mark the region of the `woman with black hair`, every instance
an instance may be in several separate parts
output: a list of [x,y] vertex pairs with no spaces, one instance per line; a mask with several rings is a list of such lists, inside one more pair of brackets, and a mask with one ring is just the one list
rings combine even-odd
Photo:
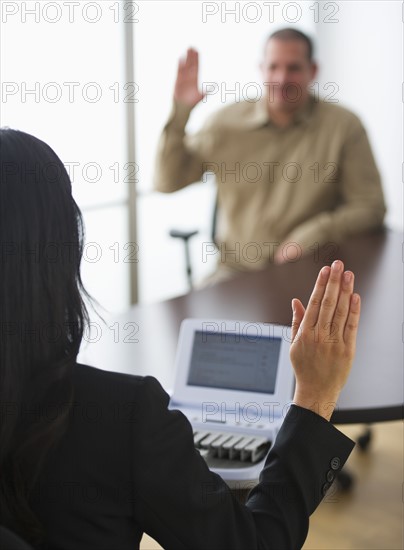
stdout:
[[291,359],[296,375],[296,387],[293,401],[261,474],[259,484],[251,491],[245,505],[238,502],[218,475],[211,473],[193,443],[192,428],[181,412],[168,410],[168,396],[155,378],[107,372],[75,362],[88,316],[80,293],[86,294],[79,275],[83,241],[83,222],[71,192],[71,183],[62,162],[48,145],[27,133],[0,128],[0,243],[1,247],[0,318],[0,522],[40,550],[123,550],[137,548],[144,531],[168,549],[293,549],[302,547],[307,534],[308,520],[355,445],[328,422],[353,361],[360,310],[360,297],[353,293],[354,276],[338,261],[321,269],[306,310],[297,298],[292,301],[293,313]]

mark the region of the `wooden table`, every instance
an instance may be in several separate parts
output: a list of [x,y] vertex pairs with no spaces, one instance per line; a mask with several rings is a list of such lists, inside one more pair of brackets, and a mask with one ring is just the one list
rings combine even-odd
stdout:
[[318,257],[312,256],[281,266],[271,265],[264,271],[241,273],[232,280],[170,300],[155,304],[134,306],[125,314],[110,319],[105,327],[100,321],[93,338],[99,341],[83,346],[78,360],[102,369],[142,375],[150,374],[158,378],[166,389],[172,388],[174,376],[174,360],[179,328],[182,319],[189,317],[214,318],[292,324],[291,299],[297,296],[306,305],[320,268],[338,258],[344,262],[345,268],[354,271],[356,278],[355,290],[360,293],[362,300],[362,311],[357,343],[357,353],[349,379],[342,393],[332,419],[335,423],[363,423],[403,419],[403,285],[402,234],[387,230],[374,234],[352,238],[341,246],[331,246],[321,249]]

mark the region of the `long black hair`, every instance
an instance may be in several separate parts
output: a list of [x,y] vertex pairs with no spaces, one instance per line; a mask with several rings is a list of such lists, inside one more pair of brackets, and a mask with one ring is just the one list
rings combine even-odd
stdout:
[[[84,236],[83,222],[80,211],[72,196],[71,182],[62,161],[46,143],[24,132],[3,128],[0,132],[0,471],[0,522],[34,544],[40,542],[43,536],[41,525],[29,506],[29,499],[47,453],[59,441],[66,429],[73,398],[73,370],[88,316],[82,295],[89,297],[82,285],[80,267]],[[51,398],[52,403],[62,403],[57,415],[44,414],[44,403]]]

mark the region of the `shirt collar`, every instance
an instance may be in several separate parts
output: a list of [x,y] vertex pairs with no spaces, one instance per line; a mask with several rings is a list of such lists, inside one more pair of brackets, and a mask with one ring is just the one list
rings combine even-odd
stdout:
[[[265,94],[254,104],[254,108],[250,120],[252,126],[257,127],[264,126],[272,123],[270,115],[267,110],[267,97]],[[295,112],[292,125],[302,122],[307,122],[312,116],[314,109],[314,105],[316,101],[314,95],[310,94],[307,103]]]

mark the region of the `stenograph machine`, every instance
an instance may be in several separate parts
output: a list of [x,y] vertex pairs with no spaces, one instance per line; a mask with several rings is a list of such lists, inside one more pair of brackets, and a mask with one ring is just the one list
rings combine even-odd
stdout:
[[195,445],[211,469],[222,477],[230,487],[250,486],[257,481],[266,457],[284,418],[293,396],[294,376],[289,357],[291,327],[272,324],[225,320],[185,319],[181,326],[176,358],[176,377],[169,408],[179,409],[186,415],[193,427]]

